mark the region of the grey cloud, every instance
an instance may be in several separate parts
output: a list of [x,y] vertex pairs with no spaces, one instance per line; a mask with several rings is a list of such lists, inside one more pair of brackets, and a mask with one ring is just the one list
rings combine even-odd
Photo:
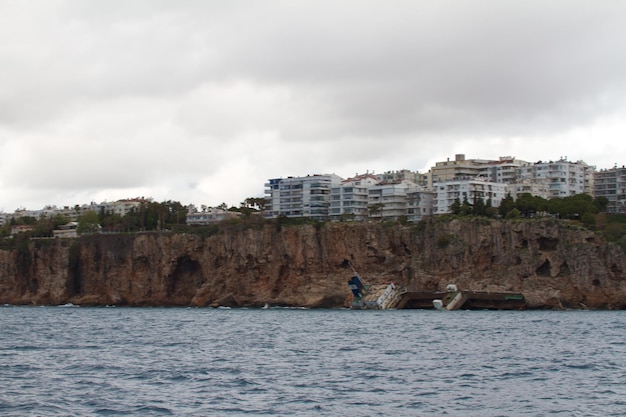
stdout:
[[[242,79],[261,84],[288,85],[297,96],[314,88],[333,92],[323,97],[337,113],[335,117],[366,121],[360,130],[370,130],[375,120],[382,130],[455,126],[455,119],[442,122],[429,118],[433,106],[452,114],[472,113],[467,117],[485,120],[495,112],[499,119],[515,124],[552,110],[569,114],[573,109],[571,103],[598,99],[598,91],[623,91],[626,64],[613,45],[626,45],[623,23],[626,7],[610,2],[578,3],[551,3],[527,2],[520,4],[487,1],[471,2],[443,1],[439,7],[420,2],[309,3],[284,3],[250,4],[216,8],[204,3],[160,4],[161,8],[143,2],[72,3],[70,24],[59,19],[46,21],[41,37],[32,39],[22,57],[26,72],[19,75],[24,85],[9,97],[14,104],[5,108],[19,110],[20,96],[46,106],[56,112],[59,104],[45,97],[67,97],[181,94],[205,83]],[[359,130],[358,124],[349,124],[346,128]],[[36,49],[40,41],[47,50]]]
[[[626,46],[623,23],[626,8],[616,3],[554,3],[550,6],[535,2],[516,4],[500,2],[444,2],[449,8],[422,11],[424,3],[404,3],[396,10],[397,3],[365,3],[367,7],[324,10],[333,24],[318,24],[325,20],[318,9],[307,19],[305,13],[277,18],[276,25],[234,48],[233,70],[258,79],[312,86],[329,87],[333,95],[327,99],[338,107],[337,117],[352,117],[363,122],[362,130],[370,130],[375,122],[383,129],[395,129],[399,120],[420,130],[419,122],[442,129],[457,124],[465,130],[468,121],[479,119],[485,125],[503,124],[502,128],[516,131],[545,113],[554,112],[557,117],[555,124],[562,129],[560,114],[578,121],[596,116],[590,106],[577,107],[576,103],[598,101],[598,92],[616,90],[619,98],[624,89],[623,75],[626,65],[616,46]],[[430,120],[422,110],[434,106],[454,115],[467,114],[467,120]]]
[[[28,3],[0,2],[0,147],[10,153],[18,143],[32,165],[12,164],[20,155],[0,156],[0,189],[10,183],[40,190],[60,183],[79,196],[83,189],[139,189],[184,188],[195,198],[210,189],[209,183],[225,181],[220,175],[241,176],[241,189],[261,188],[266,177],[326,171],[346,175],[367,169],[422,169],[431,158],[482,149],[500,154],[523,151],[525,143],[556,143],[562,133],[624,118],[626,90],[626,4],[607,0],[594,1],[510,2],[484,0],[316,2],[270,1],[266,2],[144,1],[43,1]],[[50,149],[38,145],[40,140],[58,144]],[[97,163],[81,158],[95,151]],[[488,145],[495,139],[502,151]]]

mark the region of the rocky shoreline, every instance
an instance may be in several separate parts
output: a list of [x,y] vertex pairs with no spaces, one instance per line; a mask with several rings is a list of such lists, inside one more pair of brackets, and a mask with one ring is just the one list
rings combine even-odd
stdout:
[[355,267],[365,281],[374,284],[393,282],[412,291],[441,291],[451,282],[468,291],[514,292],[524,294],[529,308],[565,308],[622,309],[626,307],[626,262],[623,250],[619,246],[608,243],[599,235],[569,222],[552,220],[508,221],[469,218],[444,221],[437,219],[413,225],[366,223],[327,223],[320,227],[263,225],[255,228],[226,227],[208,238],[195,234],[157,233],[94,235],[74,239],[30,240],[16,249],[0,250],[0,304],[35,305],[54,305],[195,306],[261,307],[266,305],[319,308],[344,307],[349,301],[348,280],[353,273],[347,262]]

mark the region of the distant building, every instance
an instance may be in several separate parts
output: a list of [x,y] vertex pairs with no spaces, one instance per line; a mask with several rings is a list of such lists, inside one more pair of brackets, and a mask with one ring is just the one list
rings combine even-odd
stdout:
[[316,175],[301,177],[294,177],[270,179],[265,185],[266,203],[264,213],[265,218],[276,218],[282,215],[288,217],[304,217],[322,220],[327,220],[329,216],[331,189],[341,183],[342,178],[334,174]]
[[45,207],[39,210],[35,210],[17,209],[10,217],[15,219],[22,217],[32,217],[38,220],[42,218],[51,218],[59,215],[67,218],[71,221],[77,221],[79,217],[89,211],[93,211],[99,214],[115,214],[123,217],[139,207],[146,202],[152,201],[151,199],[137,198],[135,199],[126,199],[113,202],[106,202],[98,203],[92,202],[89,204],[77,205],[73,207],[65,206],[61,208],[51,205]]
[[429,179],[430,175],[427,173],[421,173],[404,169],[403,170],[393,171],[387,171],[382,174],[376,174],[375,176],[380,182],[389,183],[397,183],[401,181],[406,180],[416,184],[421,187],[427,188],[429,184]]
[[339,184],[337,184],[331,188],[330,203],[330,210],[329,214],[331,220],[348,220],[363,221],[368,219],[368,213],[369,189],[381,181],[375,176],[367,173],[344,180]]
[[525,180],[520,180],[514,183],[507,184],[506,190],[507,194],[510,194],[513,199],[516,200],[523,194],[529,194],[546,199],[550,199],[550,189],[546,179],[527,179]]
[[467,200],[471,205],[477,199],[481,199],[486,205],[489,200],[492,207],[498,207],[503,199],[506,195],[506,184],[501,183],[489,182],[481,178],[458,178],[448,181],[438,182],[436,191],[435,214],[443,214],[450,213],[452,205],[458,200],[461,203]]
[[464,154],[457,154],[452,162],[449,160],[441,162],[436,162],[435,166],[431,168],[432,183],[434,188],[438,183],[452,180],[456,178],[471,178],[478,177],[483,171],[489,163],[494,161],[479,159],[466,159]]
[[214,224],[226,220],[239,218],[242,214],[239,212],[233,212],[216,208],[213,208],[206,211],[198,212],[188,213],[186,217],[186,224],[193,226],[206,225]]
[[434,209],[434,205],[436,198],[436,192],[424,190],[414,190],[407,193],[407,220],[411,222],[419,221],[428,216],[432,216]]
[[34,226],[32,225],[15,225],[11,226],[11,234],[12,236],[17,234],[34,230]]
[[609,202],[607,208],[607,213],[626,213],[626,166],[618,167],[616,166],[610,169],[605,169],[595,172],[594,179],[594,197],[603,197],[607,198]]
[[77,229],[79,224],[76,222],[70,222],[66,224],[58,227],[58,229],[53,230],[53,236],[60,238],[73,238],[78,237]]
[[456,154],[454,161],[437,162],[431,170],[432,176],[432,188],[437,189],[438,183],[451,181],[456,179],[483,178],[489,182],[496,183],[502,183],[510,185],[509,190],[514,198],[526,192],[545,198],[561,198],[583,193],[593,195],[594,191],[593,183],[595,167],[589,165],[582,161],[572,162],[563,157],[556,161],[531,163],[508,156],[503,156],[496,160],[466,159],[464,154]]
[[12,217],[17,219],[24,217],[30,217],[34,218],[38,220],[42,218],[49,218],[53,217],[57,214],[58,210],[56,206],[47,206],[42,209],[38,210],[17,209],[14,213]]
[[152,199],[138,198],[132,199],[124,199],[113,202],[92,203],[89,207],[85,207],[84,209],[94,211],[99,214],[102,212],[108,215],[118,215],[122,217],[138,209],[144,204]]
[[550,198],[562,198],[578,194],[585,193],[593,196],[593,175],[595,167],[588,165],[583,161],[571,162],[562,156],[558,161],[538,162],[521,168],[521,178],[525,180],[542,180],[548,185]]
[[419,191],[420,187],[416,184],[407,180],[394,183],[386,183],[382,182],[369,188],[368,193],[369,218],[390,221],[397,220],[403,216],[408,216],[409,203],[408,194]]
[[502,156],[496,161],[490,161],[481,166],[479,176],[486,178],[490,182],[510,184],[517,183],[520,179],[520,170],[522,167],[530,165],[530,163],[525,161],[519,160],[514,157],[508,156]]

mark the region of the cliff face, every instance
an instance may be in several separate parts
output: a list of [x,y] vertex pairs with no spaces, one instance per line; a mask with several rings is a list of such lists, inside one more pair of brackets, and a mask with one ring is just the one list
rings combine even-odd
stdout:
[[578,307],[620,309],[626,307],[626,261],[622,250],[605,242],[593,232],[555,221],[531,222],[505,222],[475,219],[444,222],[425,222],[412,226],[336,223],[317,229],[311,226],[277,228],[270,224],[261,229],[229,230],[207,238],[185,234],[94,235],[77,239],[33,240],[27,245],[11,251],[0,251],[0,303],[28,304],[133,305],[139,306],[186,305],[262,306],[266,304],[287,306],[336,307],[345,305],[349,292],[346,281],[352,276],[351,263],[367,283],[395,282],[415,291],[443,290],[448,283],[455,283],[461,289],[477,291],[510,291],[524,293],[531,307],[543,308]]

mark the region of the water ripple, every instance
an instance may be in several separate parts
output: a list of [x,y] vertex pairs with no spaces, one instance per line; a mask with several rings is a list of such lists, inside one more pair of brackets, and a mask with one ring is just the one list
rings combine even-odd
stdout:
[[0,319],[0,416],[57,415],[135,415],[158,416],[248,415],[385,416],[444,415],[453,416],[620,415],[625,407],[626,319],[621,312],[471,312],[392,311],[381,312],[281,309],[257,310],[216,309],[48,308],[4,307]]

